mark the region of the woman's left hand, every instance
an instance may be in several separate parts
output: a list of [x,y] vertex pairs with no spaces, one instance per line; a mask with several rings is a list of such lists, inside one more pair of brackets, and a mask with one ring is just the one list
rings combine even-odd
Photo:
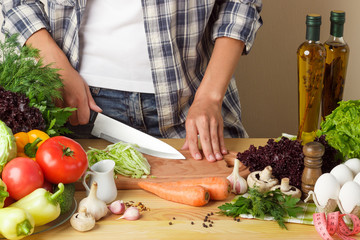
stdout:
[[198,160],[203,159],[199,149],[199,138],[205,158],[209,161],[212,162],[223,159],[223,154],[227,154],[227,150],[224,143],[223,126],[223,119],[221,115],[221,103],[215,101],[209,97],[205,97],[201,98],[197,98],[193,103],[189,110],[185,124],[186,128],[186,140],[182,148],[183,149],[189,149],[193,158]]

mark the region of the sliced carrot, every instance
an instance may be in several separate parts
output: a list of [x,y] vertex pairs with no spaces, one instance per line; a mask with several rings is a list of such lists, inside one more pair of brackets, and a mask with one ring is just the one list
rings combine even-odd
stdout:
[[211,200],[226,200],[229,195],[231,191],[231,186],[230,182],[227,178],[223,177],[206,177],[208,178],[188,179],[172,182],[167,182],[163,184],[169,184],[169,185],[178,187],[181,186],[194,186],[199,185],[206,188],[209,191]]
[[198,186],[172,186],[167,184],[150,182],[138,182],[138,184],[141,188],[154,194],[166,200],[189,205],[194,206],[202,206],[208,203],[209,199],[209,193],[204,187]]

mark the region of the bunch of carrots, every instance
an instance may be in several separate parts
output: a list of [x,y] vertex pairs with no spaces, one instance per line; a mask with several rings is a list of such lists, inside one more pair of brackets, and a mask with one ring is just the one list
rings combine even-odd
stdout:
[[202,206],[206,204],[211,200],[225,200],[229,195],[231,191],[231,185],[228,179],[224,177],[207,177],[209,178],[190,179],[178,181],[168,182],[163,182],[159,183],[142,181],[137,183],[141,188],[154,194],[166,200],[176,202],[193,206]]

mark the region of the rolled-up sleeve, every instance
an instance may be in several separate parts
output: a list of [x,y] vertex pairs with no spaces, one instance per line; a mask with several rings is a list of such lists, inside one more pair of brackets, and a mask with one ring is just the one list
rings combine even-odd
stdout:
[[258,30],[262,25],[262,20],[260,14],[262,7],[262,0],[226,0],[220,7],[218,18],[214,25],[212,38],[213,36],[213,40],[219,37],[228,37],[240,40],[245,43],[244,54],[249,53],[255,39],[255,35]]
[[44,8],[44,4],[40,1],[36,0],[1,0],[0,2],[2,6],[2,12],[4,19],[2,26],[2,32],[7,35],[11,35],[17,33],[19,34],[18,40],[21,45],[25,44],[26,40],[34,33],[39,30],[43,28],[50,29],[47,15]]

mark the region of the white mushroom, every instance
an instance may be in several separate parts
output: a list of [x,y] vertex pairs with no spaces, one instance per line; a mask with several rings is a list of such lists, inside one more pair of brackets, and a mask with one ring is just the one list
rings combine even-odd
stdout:
[[272,186],[271,190],[281,189],[279,190],[286,195],[289,195],[295,198],[300,198],[302,193],[301,192],[298,188],[295,187],[290,185],[289,182],[289,178],[282,178],[281,180],[281,184],[273,187]]
[[247,178],[247,182],[250,189],[251,188],[258,187],[259,192],[265,192],[269,190],[274,186],[278,184],[278,180],[273,176],[272,175],[272,168],[271,166],[267,166],[261,171],[255,171],[249,174]]

